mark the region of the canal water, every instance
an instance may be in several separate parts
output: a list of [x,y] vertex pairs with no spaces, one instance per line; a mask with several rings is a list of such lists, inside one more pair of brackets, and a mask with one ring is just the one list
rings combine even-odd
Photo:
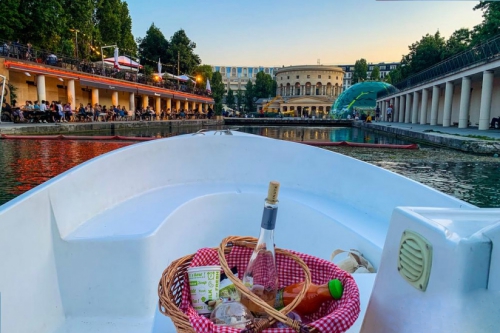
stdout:
[[[359,159],[405,176],[480,207],[500,207],[500,158],[473,155],[446,149],[423,146],[417,150],[340,147],[325,147],[327,149]],[[87,160],[113,150],[132,144],[133,142],[25,140],[0,140],[0,205],[61,173]],[[275,127],[239,127],[240,131],[284,140],[299,141],[334,142],[341,141],[375,143],[407,144],[412,142],[405,141],[355,128]],[[118,130],[114,133],[104,132],[92,132],[87,135],[118,135],[152,137],[166,137],[197,132],[200,128],[194,127],[171,129],[166,128],[150,129]],[[350,175],[354,177],[366,177],[366,175]]]

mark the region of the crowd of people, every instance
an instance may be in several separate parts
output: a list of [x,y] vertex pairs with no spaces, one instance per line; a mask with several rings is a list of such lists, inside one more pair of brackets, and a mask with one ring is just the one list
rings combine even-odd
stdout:
[[43,101],[27,101],[21,106],[16,106],[17,102],[13,101],[11,106],[9,103],[4,102],[2,108],[2,116],[13,122],[54,123],[61,123],[77,121],[86,122],[132,121],[140,121],[197,119],[211,119],[214,115],[213,109],[209,107],[208,110],[176,109],[175,108],[157,111],[151,106],[137,108],[135,112],[131,110],[127,110],[125,106],[113,105],[108,108],[106,105],[94,104],[89,103],[85,106],[82,102],[76,110],[69,102],[64,104],[59,101]]
[[115,78],[143,84],[147,84],[167,89],[181,91],[203,96],[207,96],[211,95],[206,90],[186,83],[179,80],[158,80],[147,76],[135,70],[118,70],[113,67],[104,67],[102,62],[94,62],[84,59],[76,59],[69,57],[59,56],[54,53],[49,51],[35,50],[30,43],[26,44],[21,44],[18,40],[14,42],[8,41],[0,41],[0,56],[13,58],[41,63],[52,66],[89,73],[90,74]]

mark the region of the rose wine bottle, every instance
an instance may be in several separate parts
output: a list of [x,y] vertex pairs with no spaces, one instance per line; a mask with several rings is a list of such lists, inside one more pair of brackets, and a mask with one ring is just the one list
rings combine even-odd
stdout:
[[[275,255],[274,232],[276,221],[278,206],[278,195],[280,183],[273,181],[269,183],[268,195],[265,200],[260,233],[257,244],[252,254],[242,280],[245,285],[255,294],[271,306],[273,307],[278,289],[278,277],[276,265]],[[267,314],[262,307],[254,303],[244,295],[241,295],[241,301],[256,317],[263,317]]]

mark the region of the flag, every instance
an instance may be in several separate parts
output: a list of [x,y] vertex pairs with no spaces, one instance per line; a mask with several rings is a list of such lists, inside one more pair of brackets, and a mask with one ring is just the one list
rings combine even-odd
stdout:
[[114,51],[114,68],[118,70],[119,72],[120,68],[118,60],[119,56],[118,54],[119,52],[118,48],[115,48]]
[[208,79],[207,78],[206,89],[209,93],[211,93],[211,89],[210,84]]
[[160,77],[161,77],[162,65],[160,61],[160,57],[159,59],[158,64],[158,72]]

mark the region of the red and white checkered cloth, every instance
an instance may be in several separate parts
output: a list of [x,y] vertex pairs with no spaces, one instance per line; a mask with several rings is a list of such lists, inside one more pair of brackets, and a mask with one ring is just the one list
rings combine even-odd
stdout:
[[[306,263],[310,270],[313,284],[324,284],[333,279],[340,279],[344,288],[342,299],[327,302],[323,304],[317,313],[302,318],[303,322],[308,325],[316,328],[323,333],[339,333],[347,331],[354,323],[359,315],[360,309],[359,291],[355,282],[350,274],[342,270],[331,262],[305,254],[289,251],[299,256]],[[182,295],[182,302],[180,308],[189,318],[193,329],[199,333],[239,333],[240,330],[224,326],[216,326],[207,318],[198,314],[191,305],[188,278],[186,273]],[[301,267],[292,259],[277,253],[276,258],[280,288],[304,281],[304,276]],[[238,277],[241,279],[253,250],[249,248],[234,246],[226,259],[229,267],[238,267]],[[191,262],[190,267],[213,265],[220,265],[216,249],[203,248],[197,251]],[[295,331],[290,328],[270,328],[262,331],[266,333],[291,333]]]

